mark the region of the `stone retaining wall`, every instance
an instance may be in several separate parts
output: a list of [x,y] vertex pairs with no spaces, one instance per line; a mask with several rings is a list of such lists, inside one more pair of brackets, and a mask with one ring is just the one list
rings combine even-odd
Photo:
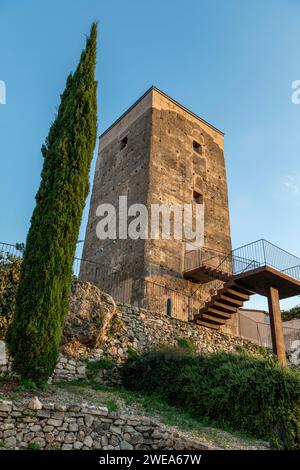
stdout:
[[209,449],[208,445],[195,439],[188,438],[181,434],[167,428],[157,421],[142,416],[128,415],[108,411],[107,407],[43,404],[35,397],[26,404],[18,402],[0,400],[0,445],[10,449],[25,449],[32,448],[39,449],[84,450],[96,449],[109,450],[120,450],[141,449],[145,450],[158,449],[168,449],[205,450]]
[[[197,326],[191,322],[186,322],[164,316],[125,304],[118,304],[117,312],[111,324],[111,328],[108,332],[106,341],[101,347],[88,352],[88,360],[97,360],[107,357],[112,359],[117,365],[121,365],[128,357],[128,351],[135,351],[139,353],[158,347],[177,347],[179,339],[188,339],[192,340],[194,351],[199,354],[220,351],[234,351],[238,347],[243,347],[257,354],[257,346],[249,341],[244,339],[215,331],[201,326]],[[62,379],[83,378],[86,374],[86,363],[83,359],[69,358],[62,353],[54,373],[54,379]],[[120,384],[116,368],[105,370],[99,370],[97,379],[101,382],[112,384]]]
[[113,332],[113,337],[109,336],[105,344],[105,351],[111,356],[122,362],[127,355],[128,346],[140,352],[162,345],[171,346],[177,346],[178,339],[187,338],[191,339],[196,353],[206,353],[218,351],[234,351],[238,345],[253,350],[257,350],[257,346],[245,339],[227,334],[211,329],[197,325],[193,322],[187,322],[165,316],[134,307],[126,304],[118,304],[118,315],[117,326]]
[[[121,365],[128,356],[128,350],[135,351],[140,353],[156,347],[167,346],[177,346],[179,339],[186,338],[191,339],[196,353],[208,353],[218,351],[233,351],[238,347],[243,347],[253,352],[257,351],[257,346],[247,340],[200,326],[146,311],[126,304],[118,304],[118,308],[111,322],[104,341],[101,347],[93,349],[82,348],[75,354],[68,353],[64,346],[53,376],[54,380],[86,379],[86,365],[87,361],[99,360],[105,357],[111,358],[117,365]],[[117,368],[107,370],[103,368],[98,374],[97,381],[113,385],[119,383]],[[0,341],[0,374],[7,373],[10,369],[10,365],[4,342]]]

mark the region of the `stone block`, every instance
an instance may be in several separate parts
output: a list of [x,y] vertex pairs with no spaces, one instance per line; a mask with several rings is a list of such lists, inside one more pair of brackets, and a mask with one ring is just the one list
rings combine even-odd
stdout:
[[123,450],[131,450],[133,449],[133,445],[132,445],[128,442],[124,440],[122,440],[120,444],[120,449]]
[[0,411],[2,412],[6,412],[8,413],[12,411],[12,402],[3,400],[1,401],[0,402]]
[[9,437],[5,439],[4,440],[4,446],[9,449],[14,449],[16,446],[16,437],[12,436],[10,437]]
[[90,436],[86,436],[83,442],[83,445],[89,448],[91,448],[93,444],[93,440]]

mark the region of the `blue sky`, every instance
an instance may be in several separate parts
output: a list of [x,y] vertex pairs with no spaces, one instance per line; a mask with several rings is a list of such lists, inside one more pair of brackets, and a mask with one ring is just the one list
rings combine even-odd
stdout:
[[[16,243],[25,240],[39,182],[42,163],[40,148],[47,134],[68,74],[76,65],[92,21],[98,20],[100,28],[96,77],[98,81],[99,134],[110,124],[149,87],[153,84],[225,132],[225,146],[233,245],[235,247],[260,238],[264,238],[300,256],[299,234],[300,230],[300,105],[291,104],[292,82],[300,78],[300,2],[296,0],[104,0],[0,0],[0,79],[5,81],[7,89],[7,103],[0,106],[0,145],[1,167],[0,202],[0,241]],[[249,306],[266,307],[265,299],[257,298]],[[80,238],[84,236],[88,205],[88,201],[83,220]],[[299,299],[295,298],[283,303],[283,306],[298,303]]]

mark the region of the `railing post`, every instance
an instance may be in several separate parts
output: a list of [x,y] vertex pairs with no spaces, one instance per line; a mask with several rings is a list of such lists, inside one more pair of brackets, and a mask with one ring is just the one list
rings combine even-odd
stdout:
[[264,264],[267,265],[266,257],[265,248],[265,241],[263,238],[262,242],[263,248]]

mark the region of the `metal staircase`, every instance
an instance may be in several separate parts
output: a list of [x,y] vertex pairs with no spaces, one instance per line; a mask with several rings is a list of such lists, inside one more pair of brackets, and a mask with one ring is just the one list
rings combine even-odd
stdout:
[[222,288],[217,291],[216,295],[212,296],[210,301],[206,303],[204,308],[199,311],[194,317],[196,324],[219,330],[218,329],[228,320],[242,307],[245,301],[247,301],[254,292],[239,285],[234,282],[233,275],[225,284]]
[[257,293],[268,296],[270,286],[276,286],[279,290],[280,299],[300,294],[299,282],[300,278],[300,259],[275,245],[262,239],[239,248],[226,255],[214,252],[206,248],[192,252],[187,252],[184,277],[190,281],[200,283],[199,287],[193,292],[196,293],[200,287],[209,282],[210,286],[211,298],[206,302],[204,307],[194,314],[194,320],[196,324],[218,330],[223,325],[242,307],[245,301],[249,300],[250,296]]

